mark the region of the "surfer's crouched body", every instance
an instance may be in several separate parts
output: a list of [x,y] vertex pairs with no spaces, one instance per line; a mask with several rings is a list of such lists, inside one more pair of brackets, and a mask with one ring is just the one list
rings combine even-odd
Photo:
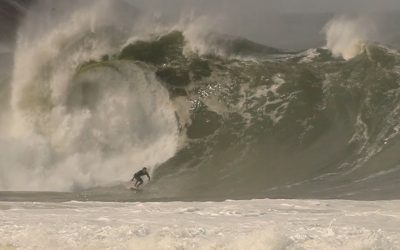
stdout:
[[145,166],[143,169],[135,173],[132,179],[130,180],[132,181],[136,180],[136,181],[134,185],[137,188],[141,185],[143,184],[143,179],[140,177],[145,176],[147,176],[150,181],[150,176],[148,172],[147,173],[147,169]]

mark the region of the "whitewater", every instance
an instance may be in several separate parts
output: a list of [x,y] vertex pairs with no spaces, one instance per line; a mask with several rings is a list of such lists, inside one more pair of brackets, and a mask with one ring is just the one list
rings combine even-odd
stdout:
[[[0,249],[400,249],[400,164],[400,55],[399,51],[376,40],[374,24],[362,17],[334,16],[321,31],[326,35],[326,46],[298,51],[289,51],[260,44],[244,38],[213,31],[222,20],[187,11],[176,20],[165,20],[124,1],[60,1],[40,0],[24,6],[14,3],[20,10],[26,8],[16,28],[15,42],[0,47]],[[150,168],[151,179],[139,193],[129,189],[132,174],[144,167]]]
[[397,249],[400,243],[399,230],[400,217],[399,202],[385,201],[374,202],[298,200],[268,200],[261,200],[210,202],[173,202],[127,203],[77,202],[73,201],[62,203],[0,203],[0,218],[2,222],[0,229],[0,248],[5,249]]

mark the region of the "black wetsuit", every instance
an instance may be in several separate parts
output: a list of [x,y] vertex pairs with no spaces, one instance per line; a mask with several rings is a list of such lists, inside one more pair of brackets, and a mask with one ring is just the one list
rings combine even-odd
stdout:
[[144,176],[147,176],[149,179],[150,181],[150,176],[147,171],[142,169],[142,170],[139,171],[135,173],[132,179],[133,182],[134,178],[136,180],[135,187],[139,187],[142,183],[143,185],[143,179],[140,177]]

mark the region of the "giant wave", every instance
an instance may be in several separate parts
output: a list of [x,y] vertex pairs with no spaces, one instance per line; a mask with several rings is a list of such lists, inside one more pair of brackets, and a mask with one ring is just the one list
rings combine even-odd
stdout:
[[[14,66],[8,88],[4,88],[9,103],[2,108],[2,116],[7,123],[1,126],[0,189],[8,191],[74,191],[80,198],[109,200],[152,199],[213,199],[274,197],[287,198],[318,198],[391,199],[399,197],[397,178],[400,174],[398,151],[399,147],[399,52],[379,44],[365,41],[363,35],[351,39],[351,48],[344,48],[335,32],[338,24],[333,21],[327,27],[328,47],[296,52],[287,52],[255,43],[245,39],[204,32],[194,34],[193,22],[153,29],[133,28],[128,24],[141,23],[129,13],[129,8],[110,1],[100,1],[93,5],[69,6],[71,15],[41,16],[41,8],[57,9],[44,0],[30,12],[21,26],[14,54]],[[151,167],[155,180],[147,186],[147,191],[133,197],[122,185],[134,171],[144,166]]]

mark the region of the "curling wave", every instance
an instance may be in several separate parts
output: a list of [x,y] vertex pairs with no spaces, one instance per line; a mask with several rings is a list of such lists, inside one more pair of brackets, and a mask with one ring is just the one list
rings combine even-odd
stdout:
[[[134,196],[143,199],[213,199],[271,197],[346,198],[360,199],[377,198],[398,198],[400,169],[398,164],[400,76],[398,52],[379,44],[365,42],[360,50],[342,48],[342,38],[334,39],[337,24],[331,23],[327,29],[328,40],[339,42],[293,54],[246,40],[212,33],[195,35],[188,25],[160,28],[149,34],[140,34],[140,29],[130,29],[119,23],[135,22],[130,15],[113,15],[113,9],[120,13],[123,8],[112,1],[100,1],[93,5],[72,9],[73,17],[58,17],[56,22],[39,31],[33,30],[31,25],[44,20],[39,15],[27,16],[26,26],[22,26],[15,53],[10,104],[10,123],[1,130],[2,140],[0,172],[0,189],[5,190],[79,190],[94,195],[123,193],[133,199],[129,191],[124,191],[119,184],[128,179],[133,171],[144,166],[153,168],[154,180],[147,187],[148,192]],[[40,7],[52,6],[47,3]]]

